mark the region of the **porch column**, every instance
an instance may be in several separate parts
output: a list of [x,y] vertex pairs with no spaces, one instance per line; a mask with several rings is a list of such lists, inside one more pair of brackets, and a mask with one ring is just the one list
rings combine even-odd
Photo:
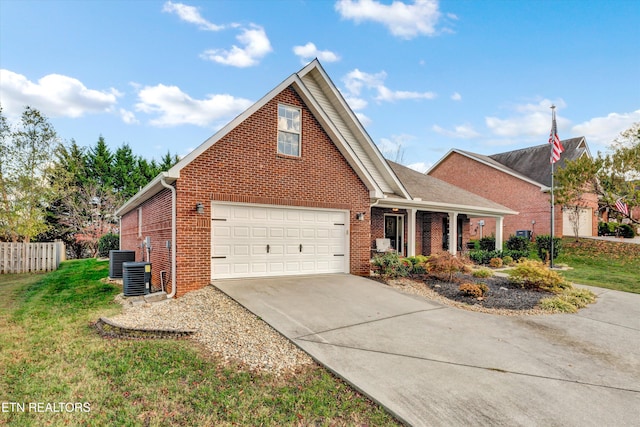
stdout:
[[502,250],[503,242],[503,217],[501,216],[496,218],[495,242],[495,249],[498,250]]
[[416,249],[416,219],[417,209],[413,208],[408,208],[407,211],[408,224],[407,225],[407,256],[415,256],[416,254],[415,247]]
[[455,256],[457,252],[457,222],[458,212],[449,212],[449,252]]

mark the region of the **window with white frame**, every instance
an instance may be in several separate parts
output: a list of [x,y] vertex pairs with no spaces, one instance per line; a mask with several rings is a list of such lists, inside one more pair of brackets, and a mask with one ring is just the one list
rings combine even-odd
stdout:
[[138,237],[141,237],[142,235],[142,209],[140,206],[138,209]]
[[301,126],[301,111],[299,108],[278,104],[278,153],[281,154],[293,156],[300,156]]

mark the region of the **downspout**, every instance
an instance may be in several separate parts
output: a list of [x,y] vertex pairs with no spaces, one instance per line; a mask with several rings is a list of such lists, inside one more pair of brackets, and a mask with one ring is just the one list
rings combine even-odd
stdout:
[[171,293],[167,295],[167,298],[173,298],[175,295],[177,290],[176,275],[176,227],[177,209],[176,190],[173,186],[166,183],[164,175],[160,181],[163,187],[167,188],[171,191],[172,195],[172,227],[171,250],[171,279],[172,289]]

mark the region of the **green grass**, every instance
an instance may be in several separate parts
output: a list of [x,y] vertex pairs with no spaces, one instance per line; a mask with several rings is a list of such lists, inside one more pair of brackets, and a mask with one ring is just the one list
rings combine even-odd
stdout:
[[566,264],[573,269],[560,273],[568,280],[575,283],[635,293],[640,293],[640,245],[580,238],[576,243],[575,238],[564,237],[562,244],[562,250],[555,263]]
[[0,423],[18,426],[49,425],[101,425],[144,426],[190,425],[399,425],[396,421],[381,408],[320,367],[314,366],[287,376],[251,373],[213,357],[188,340],[128,340],[104,339],[97,335],[90,324],[99,317],[113,315],[122,309],[111,301],[120,290],[99,280],[107,275],[108,263],[89,260],[64,262],[57,272],[39,275],[0,275],[0,402],[36,403],[79,402],[88,404],[89,412],[0,412]]

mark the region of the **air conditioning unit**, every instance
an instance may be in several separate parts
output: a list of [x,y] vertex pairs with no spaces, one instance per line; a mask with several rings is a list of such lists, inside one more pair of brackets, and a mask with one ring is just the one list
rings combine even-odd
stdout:
[[122,264],[125,262],[135,262],[135,251],[125,250],[110,250],[109,253],[109,278],[123,278]]
[[151,263],[145,262],[125,262],[123,265],[123,290],[124,296],[142,296],[150,293],[151,271]]

